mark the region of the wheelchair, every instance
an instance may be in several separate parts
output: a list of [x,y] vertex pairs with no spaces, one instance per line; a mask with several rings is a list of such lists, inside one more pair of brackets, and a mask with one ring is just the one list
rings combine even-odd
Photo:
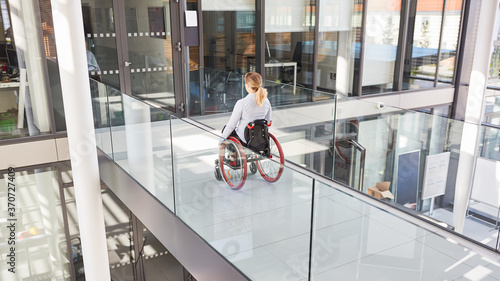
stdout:
[[[249,141],[245,145],[237,138],[231,136],[220,145],[219,157],[215,162],[215,167],[214,174],[216,179],[220,181],[225,181],[232,189],[237,190],[242,189],[247,177],[247,167],[248,165],[252,174],[259,172],[264,179],[269,182],[277,182],[283,173],[285,158],[281,146],[274,135],[268,132],[268,127],[272,124],[263,118],[249,123],[245,129],[245,138]],[[250,149],[250,153],[246,154],[243,147]]]

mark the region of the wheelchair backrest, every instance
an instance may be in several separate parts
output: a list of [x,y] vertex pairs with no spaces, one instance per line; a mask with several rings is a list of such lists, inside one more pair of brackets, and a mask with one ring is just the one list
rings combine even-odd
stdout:
[[268,157],[270,156],[269,139],[268,128],[268,124],[267,120],[263,119],[258,119],[248,124],[245,129],[245,138],[247,141],[247,147],[255,152]]

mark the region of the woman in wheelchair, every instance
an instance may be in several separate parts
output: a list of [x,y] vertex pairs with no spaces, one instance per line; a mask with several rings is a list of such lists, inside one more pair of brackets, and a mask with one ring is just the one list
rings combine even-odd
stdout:
[[[267,90],[262,87],[262,79],[259,73],[253,72],[248,72],[245,76],[245,88],[248,93],[247,96],[237,101],[227,125],[223,128],[220,146],[220,153],[219,158],[216,162],[215,173],[215,177],[219,180],[224,179],[228,185],[235,189],[240,189],[245,182],[247,173],[246,168],[248,161],[252,173],[256,173],[258,170],[264,179],[270,182],[274,182],[278,180],[283,170],[284,159],[281,147],[274,136],[268,132],[268,128],[271,124],[272,108],[267,96]],[[252,150],[251,154],[246,156],[243,147],[247,147]],[[268,159],[274,157],[273,161]]]
[[245,98],[238,100],[234,107],[233,111],[229,120],[222,132],[222,137],[225,139],[231,136],[238,138],[243,143],[247,143],[244,133],[247,124],[258,119],[265,119],[269,124],[271,121],[272,109],[269,101],[267,98],[267,90],[261,86],[262,84],[262,79],[259,73],[253,72],[248,72],[245,76],[245,88],[248,94]]

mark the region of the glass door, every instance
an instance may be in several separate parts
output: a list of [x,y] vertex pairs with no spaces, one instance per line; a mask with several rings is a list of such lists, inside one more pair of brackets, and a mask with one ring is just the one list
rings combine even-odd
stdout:
[[91,0],[82,0],[82,8],[87,56],[89,77],[96,80],[116,88],[120,89],[119,64],[117,50],[117,35],[115,27],[115,14],[112,0],[97,1]]
[[[171,15],[172,10],[179,7],[172,7],[174,1],[167,1],[157,0],[145,1],[123,0],[124,21],[121,25],[122,29],[121,35],[125,38],[123,48],[122,67],[124,67],[125,93],[144,99],[174,111],[176,107],[176,99],[174,83],[174,54],[178,52],[179,44],[174,51],[172,28],[173,19]],[[183,73],[181,69],[175,73]]]
[[86,34],[87,50],[90,77],[119,89],[124,93],[143,99],[174,112],[180,117],[184,110],[183,106],[184,102],[183,88],[182,52],[180,30],[180,4],[174,1],[152,0],[148,1],[116,0],[97,1],[93,0],[83,0],[82,4]]

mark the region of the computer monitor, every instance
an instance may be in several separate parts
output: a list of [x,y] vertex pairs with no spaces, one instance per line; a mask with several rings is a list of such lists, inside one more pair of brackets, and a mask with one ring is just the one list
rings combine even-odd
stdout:
[[14,49],[8,49],[7,47],[7,54],[8,62],[10,66],[16,66],[17,68],[18,64],[17,53]]

